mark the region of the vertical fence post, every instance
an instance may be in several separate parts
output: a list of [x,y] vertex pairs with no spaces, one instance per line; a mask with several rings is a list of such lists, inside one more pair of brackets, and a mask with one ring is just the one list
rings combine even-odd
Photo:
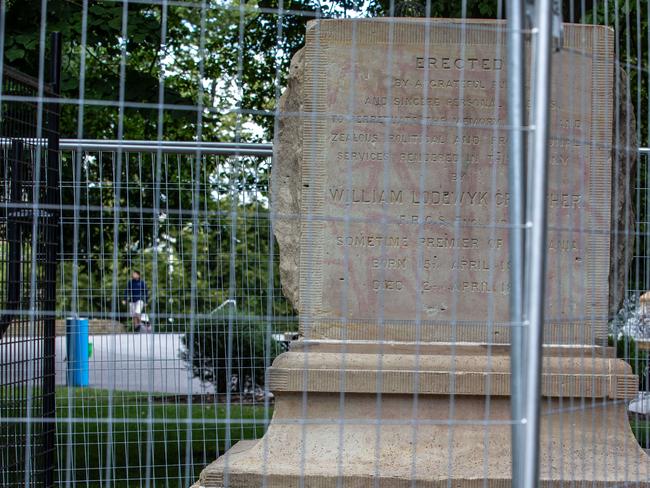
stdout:
[[[58,253],[59,219],[58,213],[55,209],[59,199],[58,194],[60,122],[60,108],[58,103],[52,103],[48,106],[47,129],[47,146],[45,181],[46,216],[40,228],[41,236],[45,250],[44,289],[44,304],[43,387],[44,391],[43,404],[43,417],[45,421],[43,427],[44,462],[43,475],[45,488],[50,488],[55,486],[56,448],[56,427],[54,420],[56,416],[55,365],[55,348],[56,334],[55,330],[56,294],[56,284]],[[50,38],[51,55],[50,66],[50,82],[53,94],[60,96],[62,53],[60,32],[53,32]]]
[[[11,143],[11,188],[10,193],[11,205],[6,217],[8,249],[7,294],[6,308],[7,312],[7,318],[4,322],[8,325],[18,319],[17,312],[20,308],[21,293],[22,289],[21,284],[22,240],[23,240],[19,206],[22,200],[24,173],[24,142],[15,138]],[[26,333],[21,328],[20,333]]]
[[552,22],[553,17],[552,0],[536,0],[533,18],[533,32],[531,86],[531,104],[533,132],[528,154],[529,160],[528,186],[530,193],[527,208],[528,213],[526,221],[528,238],[526,243],[527,255],[527,271],[525,281],[524,306],[524,318],[527,324],[526,345],[526,387],[525,428],[523,488],[535,488],[539,486],[539,433],[540,429],[542,349],[543,339],[546,258],[546,221],[547,163],[548,155],[551,60]]
[[523,0],[508,0],[507,5],[507,57],[508,123],[509,127],[508,136],[509,191],[510,195],[509,216],[510,221],[509,238],[510,278],[511,287],[509,305],[510,309],[511,399],[511,415],[513,420],[511,436],[512,440],[512,486],[521,486],[522,468],[523,425],[520,420],[524,417],[523,363],[522,359],[523,345],[523,257],[524,251],[525,163],[524,137],[523,128],[525,121],[525,70],[524,35],[523,31],[525,18]]

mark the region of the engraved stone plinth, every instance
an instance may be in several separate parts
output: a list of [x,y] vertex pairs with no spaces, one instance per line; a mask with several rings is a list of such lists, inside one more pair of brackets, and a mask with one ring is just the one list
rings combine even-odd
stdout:
[[[300,283],[300,310],[306,338],[377,340],[379,322],[383,339],[415,339],[415,310],[419,310],[418,339],[508,343],[508,275],[507,217],[508,211],[505,46],[503,32],[474,23],[465,31],[457,24],[360,22],[354,30],[335,23],[312,29],[305,49],[302,88],[303,112],[317,116],[302,119],[302,144],[300,214],[302,218],[300,257],[288,252],[281,257],[301,264],[289,282]],[[554,57],[554,82],[549,177],[549,218],[546,343],[592,344],[605,339],[608,298],[612,105],[602,100],[612,100],[613,38],[606,29],[568,26],[564,51]],[[587,313],[598,321],[597,327],[580,319]],[[431,44],[425,58],[422,46],[427,35]],[[297,139],[295,131],[279,137]],[[281,227],[278,234],[281,247],[285,236]],[[297,201],[283,186],[282,193]],[[570,297],[582,296],[580,304]]]
[[[507,235],[508,214],[505,23],[488,21],[386,19],[310,22],[304,49],[295,56],[281,108],[273,173],[273,212],[280,251],[283,288],[299,311],[302,339],[275,361],[267,376],[276,400],[273,420],[263,440],[238,445],[205,469],[197,485],[205,487],[450,487],[505,487],[510,485],[510,384],[508,298],[510,289]],[[605,347],[609,289],[612,212],[611,199],[614,48],[613,32],[604,27],[565,25],[564,50],[554,54],[548,196],[549,221],[545,348],[543,372],[542,486],[618,486],[623,482],[649,479],[644,456],[632,436],[621,401],[633,397],[638,383],[629,366]]]

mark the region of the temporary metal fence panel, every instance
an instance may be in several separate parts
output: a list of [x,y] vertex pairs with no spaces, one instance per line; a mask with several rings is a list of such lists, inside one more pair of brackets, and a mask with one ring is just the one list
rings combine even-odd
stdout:
[[645,178],[648,173],[650,157],[650,148],[639,148],[634,187],[634,202],[635,240],[632,265],[630,269],[630,278],[628,288],[628,296],[637,298],[650,289],[650,242],[647,237],[650,221],[649,193],[650,189]]
[[[53,487],[55,480],[55,361],[54,332],[58,237],[58,106],[17,100],[5,100],[9,97],[57,96],[57,79],[46,85],[5,65],[2,70],[0,126],[0,275],[0,484],[4,487]],[[58,73],[59,60],[54,57],[52,73]]]
[[[90,389],[64,389],[58,399],[59,483],[122,486],[135,486],[146,481],[158,486],[190,486],[198,477],[202,469],[238,440],[260,438],[272,414],[273,399],[263,387],[266,368],[297,331],[297,322],[281,293],[275,253],[271,249],[268,185],[271,146],[259,144],[207,144],[155,141],[101,141],[61,140],[61,265],[59,277],[59,308],[65,313],[89,318],[92,355],[89,360]],[[145,323],[136,332],[125,292],[132,271],[137,270],[148,289]],[[65,386],[64,340],[57,337],[57,384]]]
[[[295,410],[275,420],[293,433],[261,442],[261,486],[318,484],[310,434],[320,428],[332,435],[321,456],[337,459],[333,486],[345,486],[348,471],[368,469],[374,474],[358,482],[370,484],[382,474],[383,453],[392,452],[413,475],[402,484],[416,486],[432,465],[451,480],[462,464],[473,463],[472,486],[489,486],[493,466],[509,466],[511,452],[490,436],[500,432],[520,432],[513,456],[529,453],[516,478],[528,472],[526,488],[543,479],[571,486],[579,475],[620,480],[620,486],[649,483],[637,446],[650,447],[650,426],[641,393],[627,423],[628,398],[597,396],[601,383],[585,383],[559,359],[572,351],[581,367],[608,362],[613,349],[596,348],[608,341],[642,378],[638,387],[647,390],[647,356],[634,344],[650,334],[639,297],[650,288],[648,165],[648,109],[648,6],[640,1],[604,0],[564,2],[564,21],[614,28],[603,35],[613,61],[563,45],[557,10],[549,12],[552,1],[396,1],[248,3],[107,0],[103,2],[1,2],[0,55],[43,71],[46,31],[54,26],[65,29],[63,97],[58,101],[49,86],[3,67],[3,79],[18,79],[0,90],[2,127],[13,120],[12,133],[1,133],[3,180],[0,220],[0,326],[7,329],[0,343],[0,404],[2,484],[104,487],[189,487],[201,477],[214,486],[226,485],[239,468],[221,455],[240,441],[261,439],[277,410],[271,384],[295,400]],[[536,78],[535,94],[542,92],[548,67],[571,94],[551,108],[551,147],[571,147],[573,159],[551,164],[548,184],[587,186],[593,153],[611,150],[612,229],[589,228],[587,209],[568,199],[569,216],[548,230],[559,254],[550,269],[562,285],[543,295],[529,276],[531,229],[544,221],[522,202],[536,192],[538,213],[543,207],[544,164],[510,167],[512,202],[519,202],[504,222],[496,223],[496,201],[490,200],[482,222],[462,221],[460,205],[451,210],[412,204],[409,227],[417,237],[443,237],[453,264],[442,272],[418,240],[411,243],[413,274],[452,282],[437,292],[450,298],[437,310],[412,295],[395,301],[386,280],[374,303],[376,337],[346,335],[355,304],[346,299],[361,289],[349,277],[362,255],[348,249],[327,263],[342,270],[329,295],[341,313],[313,335],[314,316],[335,311],[309,308],[299,316],[284,294],[295,297],[297,284],[280,282],[280,252],[303,259],[298,279],[309,295],[320,283],[315,265],[340,251],[308,237],[315,221],[340,224],[346,231],[361,221],[382,231],[392,224],[383,201],[367,202],[363,190],[389,191],[395,154],[410,144],[413,195],[466,191],[465,142],[482,129],[491,135],[477,151],[486,151],[483,186],[507,192],[505,154],[535,148],[543,163],[545,121],[539,95],[526,104],[530,83],[508,90],[501,82]],[[496,37],[495,51],[526,55],[518,73],[496,74],[490,99],[465,99],[467,70],[458,75],[453,98],[442,88],[433,43],[421,44],[421,79],[434,84],[448,116],[429,124],[436,101],[419,93],[402,104],[397,37],[411,43],[404,16],[508,19],[472,37],[472,22],[451,22],[460,54]],[[524,363],[540,366],[539,343],[529,334],[531,321],[540,327],[543,301],[573,306],[570,319],[584,328],[588,348],[563,339],[540,350],[555,354],[557,376],[540,385],[557,393],[553,398],[530,391],[525,405]],[[319,197],[309,193],[319,166],[285,167],[289,154],[253,141],[277,139],[293,130],[303,161],[339,164],[340,211],[318,214]],[[488,248],[480,260],[466,259],[457,241],[469,231],[494,236],[509,230],[528,240],[513,270],[507,256],[497,271],[498,249]],[[66,385],[68,362],[65,319],[89,319],[89,387]],[[615,255],[608,280],[612,297],[608,306],[589,301],[594,256],[577,251],[571,235],[586,248],[606,234]],[[388,116],[375,124],[374,170],[361,182],[351,176],[364,161],[363,136],[355,132],[355,105],[369,106]],[[575,119],[560,126],[560,115],[611,102],[611,134],[579,138]],[[349,35],[319,36],[312,22],[310,48],[300,53],[309,20],[385,17],[383,25],[371,33],[359,21]],[[488,288],[498,272],[520,283],[509,321],[496,318],[497,300]],[[368,369],[309,369],[320,353],[339,352],[343,364],[374,347],[381,351]],[[471,346],[459,339],[466,329],[495,334],[480,344],[485,376],[464,375]],[[492,377],[507,378],[507,335],[533,347],[512,351],[512,365],[522,365],[510,391],[521,399],[509,415],[505,383]],[[371,58],[387,76],[367,103],[351,80],[370,81],[370,75],[353,71]],[[386,308],[415,303],[401,320],[414,326],[404,344],[382,336],[392,324]],[[610,101],[578,88],[610,69],[615,74]],[[275,374],[268,367],[298,336],[302,362]],[[57,143],[48,136],[51,104],[61,107],[65,137],[50,166]],[[348,386],[364,389],[368,402],[362,415],[347,417]],[[431,124],[459,142],[437,152],[426,147]],[[426,383],[439,372],[418,369],[435,354],[448,359],[443,381]],[[639,443],[629,435],[616,455],[605,455],[612,431],[630,433],[630,425]],[[469,408],[460,386],[468,377],[485,388],[472,396],[482,406]],[[441,387],[446,401],[417,417],[431,397],[420,385]],[[540,38],[576,61],[553,64],[540,48]],[[402,391],[396,419],[383,417],[384,398]],[[297,230],[298,239],[279,242],[272,236],[275,222]],[[326,113],[340,124],[325,144],[318,138]],[[398,265],[382,253],[375,262],[378,276],[390,275]],[[290,478],[277,473],[279,451],[292,460]],[[412,351],[413,376],[394,358],[402,350]],[[392,119],[407,104],[417,127],[409,133],[407,121]],[[383,432],[409,437],[409,447],[393,445]],[[374,214],[354,214],[355,204],[377,203]],[[505,122],[505,108],[518,99],[521,111]],[[276,199],[294,199],[289,213],[277,212]],[[279,99],[284,88],[301,91],[302,99]],[[482,278],[466,286],[458,278],[467,270]],[[346,100],[322,93],[337,82]],[[594,39],[576,34],[569,41],[585,47]],[[469,307],[462,293],[486,292]],[[434,164],[449,166],[447,181],[432,170]],[[272,188],[271,165],[286,169]],[[435,211],[454,222],[426,222]],[[630,383],[606,391],[629,396]],[[564,394],[574,384],[586,390],[582,396]],[[605,420],[610,412],[624,412],[616,425]],[[538,264],[544,244],[542,231],[536,240]],[[469,308],[476,321],[463,321],[461,307]],[[542,443],[535,442],[537,414],[541,421]],[[345,463],[360,452],[367,456],[352,467]],[[300,65],[301,56],[329,61]],[[328,397],[313,388],[341,388]],[[11,108],[41,117],[10,116]],[[358,431],[352,451],[343,440]],[[450,320],[427,320],[430,313],[440,313]],[[602,203],[609,188],[590,196]],[[310,384],[305,371],[325,378]],[[430,42],[433,24],[423,28],[424,38]],[[472,126],[476,110],[487,118]],[[555,195],[553,216],[564,201]],[[293,55],[302,72],[289,68]],[[22,170],[23,191],[15,185]],[[60,257],[55,277],[51,263]]]

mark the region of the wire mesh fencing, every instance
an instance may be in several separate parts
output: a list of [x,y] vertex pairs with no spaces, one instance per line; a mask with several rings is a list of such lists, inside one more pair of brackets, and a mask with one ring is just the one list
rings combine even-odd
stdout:
[[647,260],[650,255],[650,251],[648,247],[647,233],[650,212],[648,210],[648,186],[644,183],[648,168],[648,159],[649,153],[646,148],[641,148],[639,152],[637,172],[635,180],[634,193],[635,233],[636,237],[635,241],[633,262],[630,272],[630,283],[628,287],[629,294],[639,297],[650,288],[650,275]]
[[[4,0],[0,5],[1,125],[14,123],[15,133],[1,133],[5,232],[0,220],[0,295],[7,332],[2,339],[0,414],[2,485],[31,486],[41,482],[40,463],[49,464],[44,486],[133,487],[436,486],[502,487],[522,478],[515,461],[526,450],[543,486],[643,486],[650,482],[650,465],[640,448],[650,447],[647,351],[650,277],[648,174],[648,5],[620,0],[569,2],[551,12],[550,2],[454,1],[262,2],[252,3],[152,1],[49,2],[36,6]],[[529,286],[532,241],[544,244],[546,292],[531,296],[546,308],[538,390],[528,405],[540,417],[540,442],[518,437],[535,422],[522,410],[511,410],[511,399],[524,398],[523,366],[536,347],[511,357],[510,342],[530,340],[531,317],[512,314]],[[48,162],[44,217],[13,215],[10,208],[38,208],[37,202],[11,194],[21,149],[29,182],[40,158]],[[51,106],[60,107],[62,140],[55,150],[33,133],[34,120],[11,116],[10,105],[21,104],[46,120]],[[62,99],[45,86],[46,32],[63,32]],[[539,225],[525,201],[534,193],[546,201],[546,241],[532,238]],[[16,70],[37,74],[28,91],[16,91],[4,80]],[[32,252],[22,235],[56,236],[45,252]],[[542,148],[548,152],[545,177],[534,179],[532,159]],[[550,76],[547,123],[538,123],[544,76]],[[56,285],[56,297],[36,286],[27,287],[25,279]],[[512,64],[512,39],[519,42],[520,62]],[[508,109],[519,103],[519,117],[509,118]],[[28,369],[18,386],[14,369]],[[41,271],[53,262],[56,247],[57,271]],[[519,179],[513,177],[514,160],[521,162]],[[10,333],[20,323],[30,334]],[[555,53],[539,60],[551,43]],[[536,139],[548,124],[548,138]]]
[[[59,183],[56,168],[58,157],[58,106],[3,100],[0,118],[0,163],[2,167],[0,190],[0,300],[2,310],[0,321],[0,419],[4,419],[0,431],[0,482],[7,487],[30,486],[49,487],[54,485],[55,471],[55,370],[54,329],[56,292],[58,209],[56,189]],[[15,70],[5,69],[2,76],[3,95],[11,97],[33,97],[41,92],[55,98],[58,88],[56,83],[44,85],[34,78]],[[58,62],[53,60],[53,74],[58,72]]]
[[[140,150],[110,142],[83,143],[65,140],[61,160],[61,201],[72,203],[62,206],[61,224],[60,311],[89,318],[91,351],[89,389],[60,391],[58,412],[75,420],[57,430],[64,455],[59,457],[60,481],[130,486],[143,480],[170,485],[186,486],[193,483],[202,469],[239,438],[259,438],[271,416],[273,400],[263,385],[266,369],[298,326],[279,289],[277,262],[271,250],[267,184],[270,159],[256,154],[270,152],[263,147],[217,148],[198,145],[182,148],[142,141]],[[148,290],[139,325],[134,323],[127,288],[135,270]],[[59,348],[58,383],[65,385],[65,365]]]

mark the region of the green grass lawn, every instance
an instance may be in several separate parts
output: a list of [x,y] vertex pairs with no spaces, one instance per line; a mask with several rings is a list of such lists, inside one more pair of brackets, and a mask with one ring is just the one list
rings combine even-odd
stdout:
[[[187,487],[197,479],[202,468],[214,460],[224,451],[227,431],[224,421],[227,417],[226,406],[219,404],[185,404],[150,402],[146,394],[129,392],[113,392],[110,397],[107,390],[57,387],[56,409],[57,413],[58,475],[60,486],[64,486],[70,475],[71,486],[80,487]],[[264,433],[264,406],[232,405],[230,411],[230,444],[242,439],[256,439]],[[269,419],[272,411],[267,412]]]
[[[137,487],[188,487],[197,479],[201,470],[223,453],[226,443],[226,426],[230,425],[230,444],[239,440],[259,438],[263,435],[265,414],[263,406],[232,405],[230,411],[231,424],[224,423],[227,417],[226,407],[221,404],[185,404],[150,400],[147,394],[119,391],[111,393],[106,390],[58,387],[56,400],[57,416],[57,486],[126,488]],[[643,448],[650,448],[650,420],[631,420],[632,430]],[[272,415],[272,409],[268,409],[267,418]]]

